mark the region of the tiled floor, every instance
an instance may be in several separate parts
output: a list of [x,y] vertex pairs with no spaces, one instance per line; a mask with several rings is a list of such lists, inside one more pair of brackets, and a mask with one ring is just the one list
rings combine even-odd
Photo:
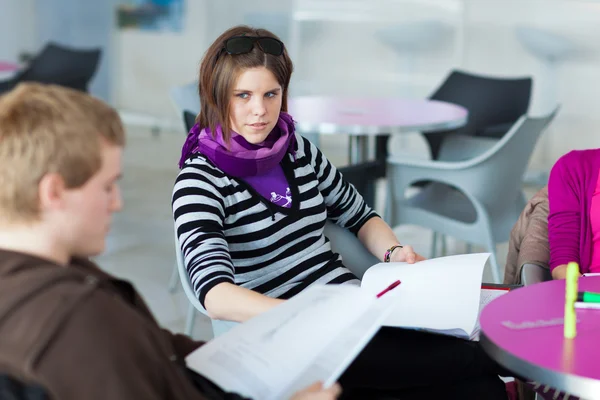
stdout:
[[[168,290],[168,282],[175,263],[174,253],[173,226],[170,204],[170,197],[173,183],[178,171],[177,166],[183,135],[166,132],[154,137],[149,130],[131,127],[128,131],[128,142],[124,160],[124,174],[122,189],[125,203],[124,210],[115,217],[106,252],[97,258],[101,267],[114,274],[132,281],[146,300],[159,322],[165,327],[175,331],[183,331],[188,302],[180,287],[173,295]],[[412,244],[422,255],[429,256],[432,235],[428,230],[413,226],[402,226],[395,230],[398,236],[403,242]],[[322,137],[321,148],[334,164],[340,165],[346,161],[346,142],[338,138]],[[198,315],[193,336],[200,339],[212,338],[210,323],[206,317]],[[456,254],[466,251],[463,243],[448,239],[448,254]],[[498,247],[498,256],[500,265],[504,264],[507,248],[505,244]],[[490,270],[486,268],[484,275],[485,281],[492,281]],[[381,201],[377,207],[381,212]]]

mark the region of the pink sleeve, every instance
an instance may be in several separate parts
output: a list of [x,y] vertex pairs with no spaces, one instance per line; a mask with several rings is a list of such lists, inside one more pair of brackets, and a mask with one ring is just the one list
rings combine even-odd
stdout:
[[548,235],[550,251],[550,271],[560,265],[573,261],[580,263],[580,206],[581,202],[579,197],[581,192],[580,186],[584,184],[579,178],[577,172],[581,169],[577,152],[570,152],[559,159],[551,170],[548,187],[549,208],[548,225]]

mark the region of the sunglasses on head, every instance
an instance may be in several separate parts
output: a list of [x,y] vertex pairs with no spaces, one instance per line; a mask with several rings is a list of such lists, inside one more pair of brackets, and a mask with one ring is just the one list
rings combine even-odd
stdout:
[[247,36],[237,36],[229,38],[225,42],[225,49],[228,54],[235,55],[248,53],[252,51],[255,42],[263,52],[272,55],[279,56],[283,54],[284,49],[284,45],[280,40],[270,37],[261,36],[257,37]]

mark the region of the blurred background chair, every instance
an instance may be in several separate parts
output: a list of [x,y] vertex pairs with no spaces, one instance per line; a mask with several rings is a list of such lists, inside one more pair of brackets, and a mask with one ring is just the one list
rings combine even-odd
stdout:
[[91,49],[87,50],[64,47],[55,43],[49,43],[39,54],[34,57],[26,67],[12,78],[8,80],[0,82],[0,94],[10,90],[20,82],[29,81],[59,85],[87,92],[89,84],[97,70],[101,55],[101,49]]
[[[438,161],[402,159],[390,157],[388,161],[388,186],[384,219],[393,227],[403,224],[412,224],[428,228],[445,235],[456,237],[469,243],[483,245],[491,254],[492,273],[496,282],[501,283],[500,272],[496,257],[496,244],[507,241],[511,230],[526,203],[521,186],[521,180],[536,142],[541,134],[557,113],[557,108],[552,114],[538,118],[522,116],[499,141],[479,155],[464,161]],[[461,135],[445,138],[444,146],[460,149],[465,141],[471,141],[468,136]],[[407,197],[406,192],[414,183],[420,181],[431,182],[415,193]]]
[[[172,103],[173,103],[178,114],[182,119],[185,129],[185,135],[189,132],[195,123],[195,120],[200,111],[200,101],[198,91],[198,86],[197,82],[191,82],[181,86],[172,87],[169,92]],[[177,287],[177,283],[179,282],[179,275],[177,265],[174,266],[170,279],[168,288],[170,292],[173,293]]]
[[[438,160],[442,143],[449,135],[458,134],[463,136],[486,137],[497,139],[502,138],[522,115],[527,114],[531,97],[532,81],[531,77],[517,78],[504,78],[471,74],[463,71],[453,70],[447,77],[438,89],[431,95],[429,99],[444,101],[460,105],[466,108],[469,112],[469,117],[466,125],[456,130],[448,131],[428,132],[425,137],[430,149],[431,159]],[[445,157],[449,160],[453,155],[446,151]],[[463,158],[460,152],[456,157]]]
[[[471,158],[494,145],[522,115],[527,114],[531,95],[532,81],[531,77],[519,78],[503,78],[471,74],[463,71],[453,70],[441,85],[429,98],[433,100],[445,101],[463,106],[470,112],[467,124],[460,129],[428,132],[423,136],[428,143],[431,160],[458,161]],[[375,149],[375,161],[348,167],[339,168],[346,178],[354,184],[370,206],[374,205],[373,191],[377,180],[386,177],[386,161],[388,157],[388,147],[389,135],[376,136]],[[440,151],[443,141],[453,135],[462,135],[461,146],[448,146],[440,158]],[[423,186],[427,182],[413,182],[418,186]]]
[[531,263],[527,263],[522,266],[521,273],[521,283],[524,285],[529,285],[533,284],[548,281],[553,279],[549,270],[549,269],[539,265]]
[[[323,234],[330,240],[332,250],[342,256],[344,265],[360,279],[368,268],[380,262],[380,261],[367,250],[354,234],[347,230],[327,220]],[[197,310],[206,315],[206,312],[201,305],[194,291],[186,269],[180,244],[177,235],[175,231],[175,247],[177,263],[177,269],[185,293],[190,303],[188,309],[184,333],[191,335],[194,326],[196,311]],[[212,320],[213,333],[215,337],[227,331],[238,323],[228,321]]]

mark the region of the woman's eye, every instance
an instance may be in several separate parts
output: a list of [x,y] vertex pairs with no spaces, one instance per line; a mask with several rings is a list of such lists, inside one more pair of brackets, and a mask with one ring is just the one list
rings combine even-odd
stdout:
[[277,94],[273,92],[269,92],[265,94],[265,97],[270,98],[277,96],[275,95]]
[[248,93],[240,93],[236,95],[238,96],[237,97],[241,98],[242,99],[246,99],[250,96],[249,95]]

